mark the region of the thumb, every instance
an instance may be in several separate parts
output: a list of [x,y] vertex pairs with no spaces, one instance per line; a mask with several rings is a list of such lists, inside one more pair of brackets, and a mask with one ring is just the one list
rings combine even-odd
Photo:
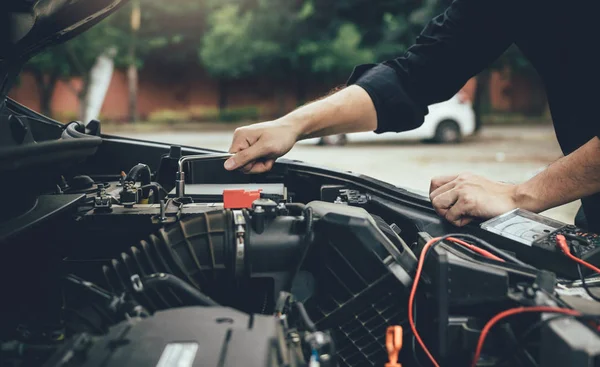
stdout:
[[258,143],[240,151],[233,156],[228,159],[224,164],[225,169],[230,171],[238,169],[260,158],[263,154],[263,150],[260,143]]

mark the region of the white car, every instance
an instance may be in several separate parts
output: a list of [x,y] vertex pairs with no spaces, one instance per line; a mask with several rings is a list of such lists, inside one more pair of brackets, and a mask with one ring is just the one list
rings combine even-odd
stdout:
[[431,141],[439,143],[456,143],[460,142],[462,138],[473,134],[475,130],[475,116],[471,102],[458,93],[449,100],[429,106],[429,112],[425,119],[423,124],[417,129],[399,133],[390,132],[381,134],[377,134],[373,132],[364,132],[329,136],[321,138],[310,139],[305,142],[309,143],[323,145],[343,145],[349,142],[380,141],[411,140],[420,140]]

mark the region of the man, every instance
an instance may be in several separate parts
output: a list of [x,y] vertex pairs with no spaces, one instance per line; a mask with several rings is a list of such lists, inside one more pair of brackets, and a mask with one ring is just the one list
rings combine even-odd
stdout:
[[429,105],[450,98],[471,78],[495,60],[513,43],[519,47],[539,73],[545,84],[556,133],[565,156],[529,181],[515,185],[496,182],[469,174],[434,178],[431,182],[430,197],[437,212],[455,225],[462,226],[476,218],[490,218],[517,207],[538,212],[581,198],[590,229],[600,232],[600,141],[597,136],[599,130],[595,105],[600,102],[598,90],[599,70],[594,48],[598,46],[598,30],[593,19],[599,4],[593,0],[578,0],[567,3],[554,0],[454,0],[447,10],[429,23],[411,48],[401,57],[376,65],[361,65],[355,69],[345,89],[301,108],[277,120],[236,129],[230,151],[236,154],[225,163],[226,170],[241,169],[249,174],[270,170],[275,159],[287,153],[298,140],[334,134],[373,130],[377,132],[410,130],[420,126]]

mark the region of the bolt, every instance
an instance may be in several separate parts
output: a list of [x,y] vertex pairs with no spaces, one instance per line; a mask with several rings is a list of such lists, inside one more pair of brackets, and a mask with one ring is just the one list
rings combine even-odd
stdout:
[[160,214],[159,218],[161,222],[163,222],[167,220],[166,215],[165,211],[166,211],[165,205],[165,201],[163,200],[161,200],[160,203]]
[[528,287],[525,291],[525,293],[526,297],[530,298],[534,298],[536,293],[536,290],[530,287]]

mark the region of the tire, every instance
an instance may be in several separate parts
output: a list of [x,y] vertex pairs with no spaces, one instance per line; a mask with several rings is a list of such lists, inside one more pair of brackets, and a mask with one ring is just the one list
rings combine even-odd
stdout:
[[318,145],[323,146],[343,146],[347,144],[347,138],[345,134],[340,134],[338,135],[333,135],[320,138]]
[[446,144],[454,144],[459,143],[462,139],[462,134],[459,126],[457,122],[453,120],[444,120],[438,124],[433,141],[437,143]]

